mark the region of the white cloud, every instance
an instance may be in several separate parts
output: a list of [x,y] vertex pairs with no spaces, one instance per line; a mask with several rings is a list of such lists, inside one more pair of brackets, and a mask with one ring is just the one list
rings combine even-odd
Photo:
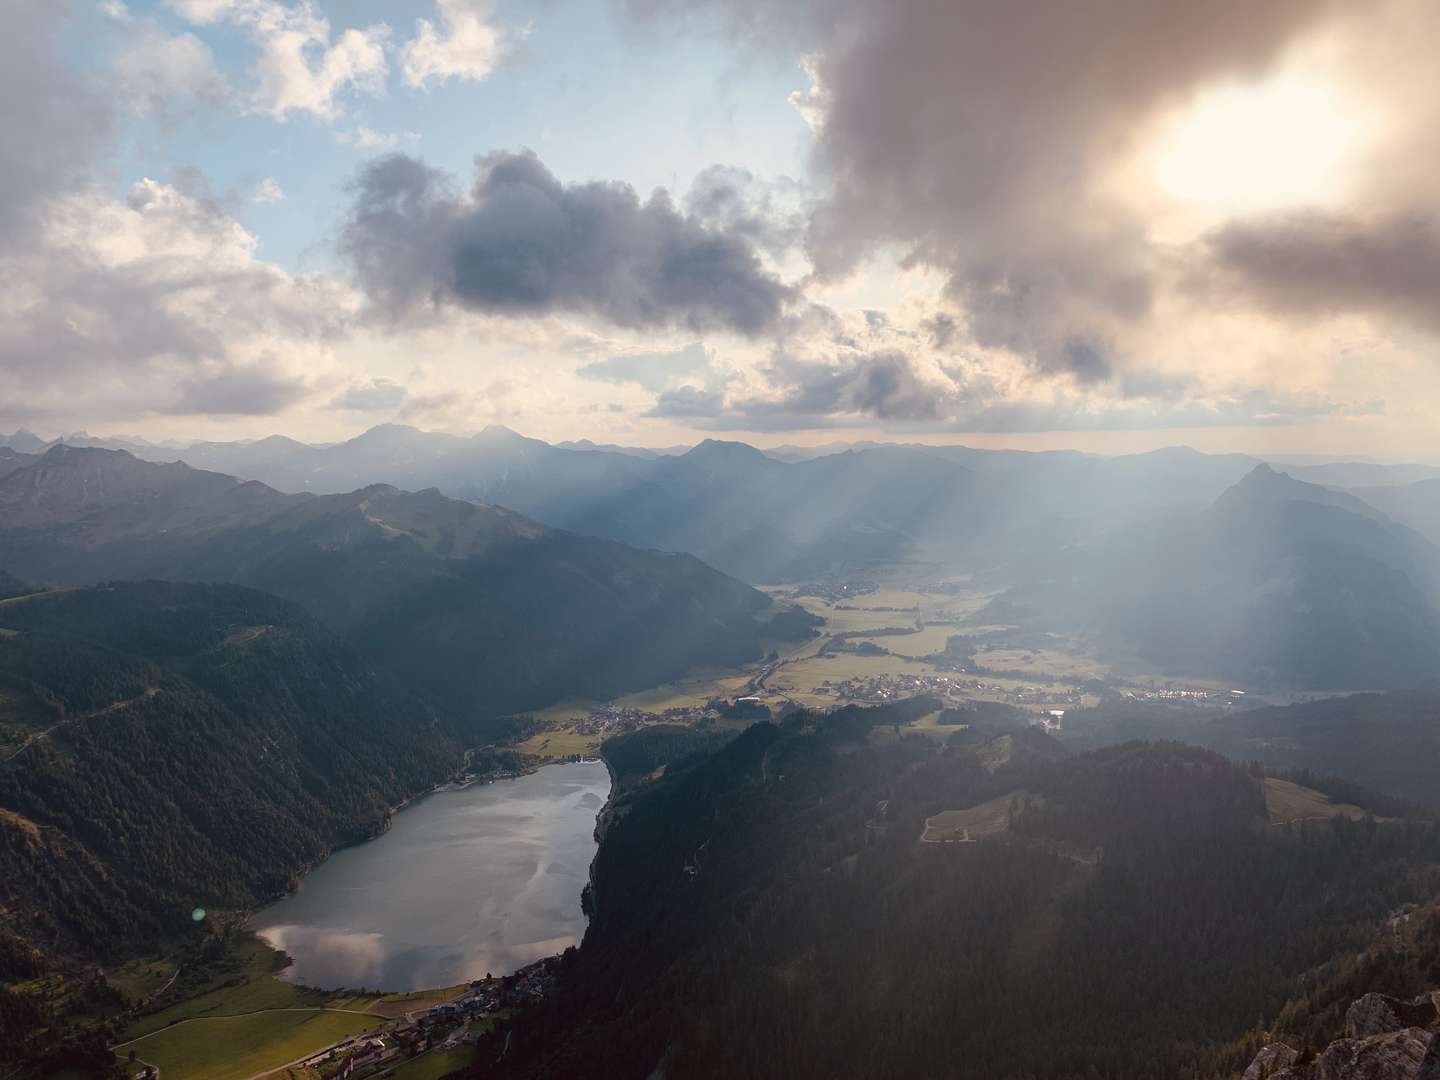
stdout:
[[286,198],[286,194],[273,177],[267,177],[257,185],[251,196],[251,201],[260,204],[267,204],[281,201]]
[[350,145],[360,149],[393,150],[403,144],[412,144],[420,140],[420,133],[408,131],[394,133],[378,132],[362,125],[352,131],[344,131],[337,133],[336,140],[344,145]]
[[135,21],[127,12],[124,22],[134,27],[116,58],[114,70],[120,97],[138,111],[163,114],[200,103],[217,104],[230,99],[233,90],[217,68],[210,48],[192,33],[168,35],[152,20]]
[[491,6],[488,0],[436,0],[440,26],[427,19],[416,19],[416,36],[401,50],[403,77],[410,87],[423,88],[433,81],[442,82],[450,78],[475,81],[485,78],[498,62],[502,52],[501,33],[488,21]]
[[345,91],[382,94],[388,70],[385,49],[390,29],[383,24],[343,31],[333,42],[330,21],[308,0],[289,5],[278,0],[171,0],[171,5],[180,15],[197,24],[227,22],[246,28],[261,50],[252,70],[257,82],[251,108],[283,121],[291,112],[307,113],[330,120],[339,114],[336,98]]
[[297,276],[256,258],[257,240],[212,199],[149,178],[134,184],[123,201],[89,188],[53,198],[44,209],[45,228],[33,243],[0,258],[0,413],[12,421],[51,416],[121,418],[167,415],[270,415],[304,399],[333,367],[333,350],[343,339],[359,305],[351,289],[324,275]]

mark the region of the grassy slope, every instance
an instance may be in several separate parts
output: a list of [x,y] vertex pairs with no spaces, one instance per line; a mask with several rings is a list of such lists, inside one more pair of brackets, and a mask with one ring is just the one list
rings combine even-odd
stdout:
[[353,1013],[313,1010],[260,1012],[243,1016],[197,1019],[154,1033],[118,1051],[123,1060],[133,1048],[140,1060],[160,1067],[162,1075],[190,1080],[241,1080],[277,1067],[348,1036],[375,1028],[383,1022],[381,1018]]
[[1277,824],[1297,821],[1325,819],[1342,816],[1355,820],[1363,819],[1368,813],[1360,807],[1344,803],[1336,803],[1322,793],[1279,778],[1269,777],[1264,780],[1266,806],[1271,822]]

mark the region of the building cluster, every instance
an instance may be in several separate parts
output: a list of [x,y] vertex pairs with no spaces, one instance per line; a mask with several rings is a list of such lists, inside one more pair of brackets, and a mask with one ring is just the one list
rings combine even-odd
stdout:
[[467,1042],[473,1043],[489,1028],[491,1018],[505,1010],[540,999],[553,988],[557,972],[557,958],[546,958],[511,975],[475,980],[456,998],[406,1014],[385,1024],[383,1028],[341,1040],[299,1063],[300,1068],[315,1072],[324,1080],[366,1080],[390,1076],[396,1066],[428,1051]]
[[1238,689],[1222,690],[1179,686],[1161,688],[1128,687],[1122,692],[1122,696],[1141,701],[1151,701],[1226,704],[1243,700],[1246,696],[1246,692]]
[[693,724],[705,719],[713,719],[721,714],[713,700],[703,705],[674,707],[658,713],[631,707],[608,704],[597,707],[586,717],[572,721],[576,734],[593,737],[604,738],[633,731],[645,725],[660,723]]
[[833,605],[876,591],[878,585],[868,582],[831,582],[811,582],[796,587],[788,593],[791,599],[814,597]]
[[810,692],[819,695],[834,696],[837,700],[867,703],[886,703],[921,695],[936,695],[948,701],[967,701],[978,695],[1022,707],[1045,706],[1059,708],[1077,708],[1082,702],[1082,691],[1076,688],[1036,687],[1025,686],[1009,687],[975,678],[952,675],[887,674],[838,680],[825,680]]

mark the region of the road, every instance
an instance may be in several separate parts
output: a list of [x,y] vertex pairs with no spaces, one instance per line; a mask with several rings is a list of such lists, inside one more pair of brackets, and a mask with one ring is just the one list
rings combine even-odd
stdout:
[[70,717],[29,736],[14,750],[4,757],[0,759],[0,763],[7,763],[13,760],[33,744],[43,740],[55,731],[75,722],[92,719],[111,714],[136,703],[154,697],[160,692],[158,688],[150,687],[141,694],[129,699],[118,701],[97,710]]

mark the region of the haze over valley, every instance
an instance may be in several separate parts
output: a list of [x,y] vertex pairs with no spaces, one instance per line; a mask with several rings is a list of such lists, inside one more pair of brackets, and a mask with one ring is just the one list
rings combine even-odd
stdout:
[[771,0],[0,0],[0,877],[0,1080],[465,1080],[956,1077],[977,1080],[1434,1080],[1440,1073],[1440,212],[1440,9],[1426,2]]

